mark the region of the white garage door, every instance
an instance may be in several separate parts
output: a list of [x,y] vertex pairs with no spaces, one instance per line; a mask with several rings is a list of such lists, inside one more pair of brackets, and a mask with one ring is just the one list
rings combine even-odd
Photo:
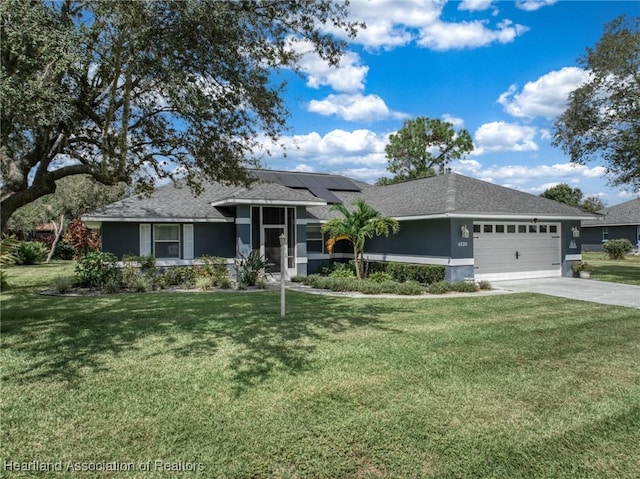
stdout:
[[556,223],[514,223],[480,222],[474,224],[474,271],[476,280],[522,279],[542,277],[561,276],[561,256],[560,225]]

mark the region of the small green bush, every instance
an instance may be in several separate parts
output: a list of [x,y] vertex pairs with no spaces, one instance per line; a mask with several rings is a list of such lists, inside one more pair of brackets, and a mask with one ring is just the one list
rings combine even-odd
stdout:
[[112,280],[108,280],[101,288],[101,291],[106,294],[113,294],[117,293],[121,291],[121,284],[119,281],[111,279]]
[[296,283],[304,283],[305,277],[301,276],[295,276],[291,278],[290,281]]
[[468,282],[464,281],[462,282],[458,282],[450,284],[450,290],[457,292],[477,292],[479,288],[475,282]]
[[26,265],[33,265],[40,264],[46,260],[49,252],[48,248],[43,243],[36,241],[24,241],[19,243],[14,252],[14,253],[17,258],[17,264]]
[[235,264],[238,284],[248,286],[255,286],[258,279],[266,274],[270,265],[265,256],[261,256],[258,251],[252,251],[245,257],[234,259]]
[[451,284],[445,281],[439,281],[429,285],[427,291],[431,294],[443,294],[447,293],[451,290],[450,285]]
[[391,275],[392,279],[398,282],[413,281],[424,284],[431,284],[439,281],[443,281],[445,277],[445,267],[441,265],[426,265],[392,262],[372,262],[368,264],[368,269],[370,276],[375,273],[380,272],[385,272]]
[[209,255],[204,255],[194,260],[194,266],[193,266],[196,277],[208,277],[212,279],[213,286],[219,286],[222,280],[229,277],[229,271],[227,267],[225,258],[208,256]]
[[70,278],[63,276],[58,276],[54,278],[52,284],[52,288],[56,293],[61,294],[66,293],[71,290],[72,286],[72,281]]
[[620,260],[624,259],[627,254],[632,251],[633,247],[631,243],[628,239],[612,239],[607,241],[603,245],[603,250],[608,254],[609,259],[616,260]]
[[192,287],[195,285],[195,273],[193,268],[188,266],[177,266],[173,267],[169,267],[164,274],[169,285],[179,285],[183,286]]
[[218,285],[221,289],[231,289],[233,285],[230,277],[228,276],[227,276],[223,278],[222,277]]
[[197,277],[195,281],[195,288],[201,290],[208,290],[213,288],[213,280],[211,277],[207,276],[200,276],[202,277]]
[[383,271],[377,271],[372,273],[371,273],[368,278],[371,281],[378,283],[393,281],[393,277],[388,273]]
[[60,240],[56,245],[53,256],[51,256],[55,259],[66,260],[70,260],[74,258],[75,252],[73,246],[69,244],[62,240]]
[[483,280],[478,283],[480,290],[491,290],[493,289],[491,284],[489,281]]
[[120,270],[117,265],[117,257],[113,254],[108,252],[92,251],[83,255],[79,258],[75,268],[77,284],[81,287],[87,287],[91,288],[96,287],[100,288],[110,281],[120,282],[121,278]]
[[352,264],[348,263],[335,263],[330,273],[329,272],[329,277],[336,278],[356,278],[355,268]]

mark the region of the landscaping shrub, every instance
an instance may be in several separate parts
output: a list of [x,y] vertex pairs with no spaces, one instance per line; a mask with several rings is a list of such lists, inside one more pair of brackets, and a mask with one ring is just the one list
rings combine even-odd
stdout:
[[12,237],[10,238],[2,238],[0,241],[0,288],[4,289],[8,287],[8,277],[5,267],[16,263],[17,258],[14,252],[15,249],[18,245],[18,241]]
[[458,282],[450,284],[450,290],[457,292],[477,292],[479,288],[475,282]]
[[121,286],[120,282],[114,279],[110,279],[101,287],[101,291],[106,294],[113,294],[117,293],[121,291]]
[[624,259],[627,254],[632,251],[633,247],[631,243],[628,239],[612,239],[604,242],[603,247],[609,258],[613,260],[620,260]]
[[480,290],[491,290],[492,288],[492,287],[489,281],[483,280],[478,283],[478,285]]
[[65,260],[69,260],[73,259],[75,252],[73,246],[69,244],[64,241],[60,240],[56,245],[52,258],[56,259]]
[[63,238],[65,242],[73,247],[75,252],[75,257],[79,257],[91,251],[99,251],[101,244],[100,235],[97,230],[89,230],[83,222],[75,218],[70,224]]
[[56,293],[61,294],[66,293],[71,290],[72,286],[72,281],[70,278],[63,276],[58,276],[54,278],[52,284],[52,288]]
[[239,285],[250,286],[255,286],[258,279],[268,271],[269,265],[266,257],[262,256],[256,251],[252,251],[245,257],[241,258],[237,258],[234,260],[237,274],[237,280]]
[[211,289],[214,285],[213,278],[209,276],[201,276],[196,278],[195,283],[195,288],[201,290],[207,290]]
[[370,274],[369,273],[368,279],[371,281],[378,283],[393,281],[393,277],[388,273],[384,271],[377,271]]
[[388,262],[372,262],[368,264],[368,270],[370,275],[379,272],[385,272],[391,275],[392,279],[399,282],[414,281],[424,284],[431,284],[439,281],[443,281],[445,277],[445,267],[441,265],[423,265],[406,263]]
[[195,273],[193,268],[188,266],[175,266],[167,269],[164,274],[166,278],[168,285],[179,285],[189,287],[195,286]]
[[334,278],[355,278],[356,276],[355,270],[355,266],[351,263],[335,263],[331,271],[328,276]]
[[194,272],[196,277],[209,277],[212,281],[212,286],[218,286],[223,282],[225,278],[229,278],[229,271],[227,267],[225,258],[208,256],[209,255],[204,255],[194,260]]
[[319,289],[328,289],[337,292],[359,292],[365,294],[391,294],[418,295],[424,292],[424,287],[415,282],[398,283],[393,281],[376,282],[369,280],[359,280],[355,278],[328,277],[317,275],[310,275],[305,278],[303,282],[307,285]]
[[439,281],[429,285],[427,291],[431,294],[444,294],[450,291],[450,283],[443,281]]
[[80,257],[75,268],[77,284],[81,287],[101,287],[110,281],[115,281],[119,282],[121,278],[121,274],[117,264],[117,258],[114,254],[107,252],[92,251]]
[[39,264],[45,261],[49,252],[46,246],[42,242],[34,241],[30,242],[24,241],[19,243],[14,252],[17,259],[17,264],[26,265],[32,265]]

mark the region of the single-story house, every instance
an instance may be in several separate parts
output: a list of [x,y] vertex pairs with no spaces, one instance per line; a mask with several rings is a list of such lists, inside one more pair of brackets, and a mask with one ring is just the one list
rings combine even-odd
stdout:
[[640,248],[640,197],[618,205],[598,211],[601,216],[596,219],[582,220],[582,226],[583,232],[582,251],[603,251],[602,244],[609,239],[628,239],[634,247]]
[[279,235],[286,234],[286,274],[290,276],[311,274],[336,261],[346,261],[352,257],[347,242],[339,242],[331,255],[325,250],[326,238],[321,231],[321,225],[339,213],[331,209],[332,204],[341,203],[348,205],[360,198],[384,215],[397,219],[401,226],[398,234],[368,240],[365,250],[367,260],[444,265],[448,282],[472,278],[490,280],[571,275],[571,263],[581,259],[581,221],[593,218],[592,214],[558,202],[453,173],[388,185],[372,185],[339,175],[261,170],[252,170],[251,174],[258,180],[249,187],[207,184],[202,195],[195,197],[188,188],[171,184],[159,187],[151,197],[131,197],[107,206],[82,217],[89,227],[100,228],[103,250],[112,252],[120,258],[124,255],[154,255],[161,266],[191,264],[194,258],[204,255],[224,257],[232,264],[234,258],[256,249],[274,263],[273,272],[280,272]]

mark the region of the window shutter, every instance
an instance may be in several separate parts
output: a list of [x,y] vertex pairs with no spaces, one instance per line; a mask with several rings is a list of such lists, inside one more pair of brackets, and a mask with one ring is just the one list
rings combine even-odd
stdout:
[[147,256],[152,254],[151,241],[151,224],[140,224],[139,226],[140,256]]
[[194,259],[194,231],[193,224],[183,224],[183,239],[184,259]]

